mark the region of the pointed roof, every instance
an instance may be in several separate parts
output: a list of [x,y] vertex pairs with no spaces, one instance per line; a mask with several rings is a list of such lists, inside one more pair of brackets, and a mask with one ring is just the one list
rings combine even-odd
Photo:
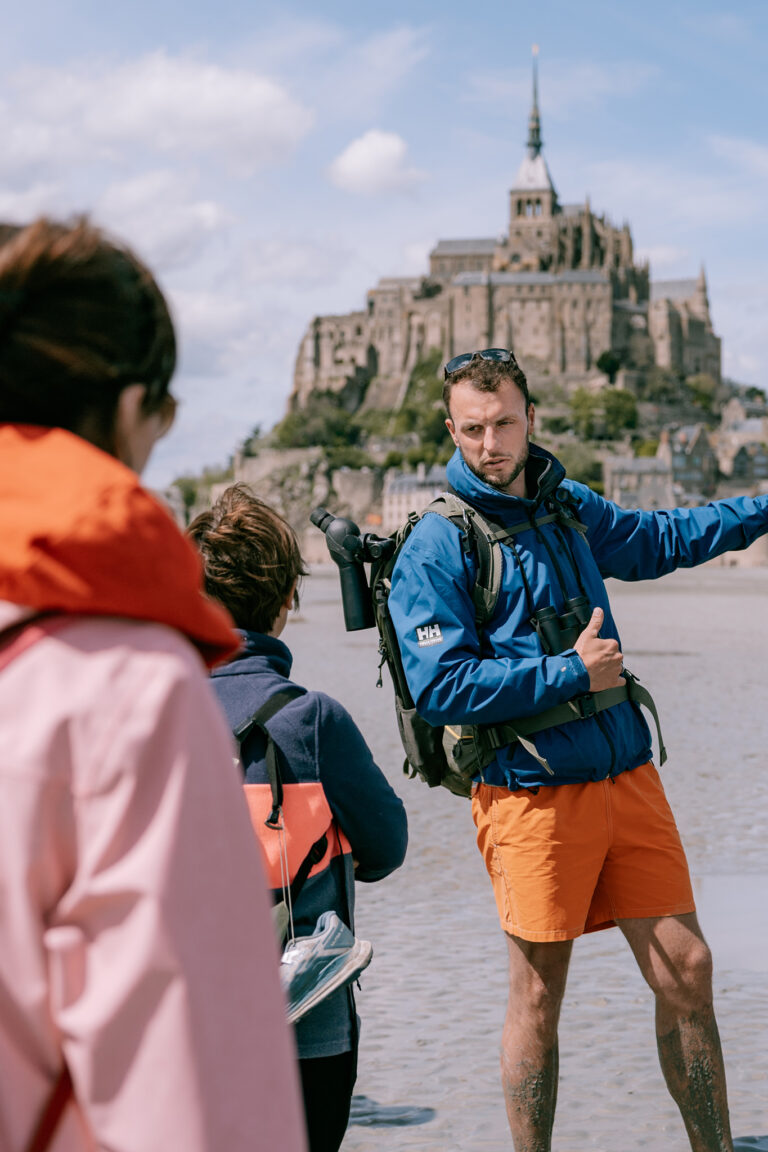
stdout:
[[533,45],[533,98],[531,112],[529,117],[527,151],[512,186],[513,191],[555,191],[542,151],[543,145],[541,134],[541,125],[538,104],[538,76],[537,67],[538,45]]
[[534,44],[533,49],[533,102],[529,119],[528,154],[529,158],[535,158],[541,153],[542,147],[540,118],[538,106],[538,72],[537,68],[538,46]]

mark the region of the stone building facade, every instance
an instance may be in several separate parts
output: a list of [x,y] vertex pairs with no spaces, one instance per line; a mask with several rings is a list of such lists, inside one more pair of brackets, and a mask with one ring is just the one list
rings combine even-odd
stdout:
[[718,478],[718,464],[709,431],[703,423],[692,425],[666,427],[662,432],[656,458],[664,463],[670,470],[675,484],[687,495],[711,498],[715,494]]
[[421,513],[440,493],[445,491],[448,485],[445,466],[435,465],[428,469],[422,463],[411,473],[391,469],[385,476],[382,497],[382,530],[387,534],[394,532],[405,522],[411,512]]
[[750,484],[768,479],[768,402],[765,397],[748,399],[743,397],[733,397],[724,406],[721,413],[721,420],[717,435],[717,449],[718,465],[722,475],[735,482]]
[[351,407],[398,408],[414,364],[431,349],[440,349],[445,359],[463,351],[491,346],[512,347],[536,388],[550,378],[576,387],[595,374],[595,361],[606,350],[621,356],[624,366],[641,370],[656,365],[684,374],[706,372],[720,380],[720,339],[713,333],[704,272],[697,280],[651,283],[648,264],[635,260],[629,224],[615,226],[607,216],[593,211],[589,202],[561,205],[543,153],[535,66],[527,149],[509,193],[508,227],[500,238],[440,240],[430,254],[429,273],[423,277],[386,278],[368,292],[365,310],[313,319],[298,349],[290,408],[300,409],[314,390],[346,393]]

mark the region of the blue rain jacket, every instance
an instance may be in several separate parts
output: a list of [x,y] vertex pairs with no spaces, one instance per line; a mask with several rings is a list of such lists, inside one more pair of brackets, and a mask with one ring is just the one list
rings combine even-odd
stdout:
[[[495,520],[510,526],[547,513],[542,504],[558,492],[571,494],[579,520],[587,529],[585,540],[576,530],[551,523],[516,534],[517,552],[502,544],[504,563],[502,587],[494,617],[478,637],[472,598],[477,559],[462,549],[463,531],[439,514],[426,514],[417,524],[402,549],[395,566],[389,603],[409,687],[418,712],[433,725],[498,724],[537,714],[589,691],[589,678],[583,662],[573,648],[555,656],[547,656],[532,625],[519,565],[523,564],[536,610],[550,606],[563,613],[564,598],[544,536],[563,575],[568,598],[582,593],[567,552],[571,552],[592,608],[601,607],[606,615],[600,636],[620,641],[604,583],[606,576],[626,580],[654,579],[681,567],[692,567],[729,550],[743,549],[768,530],[768,496],[722,500],[700,507],[663,511],[625,510],[566,477],[562,465],[547,451],[532,444],[526,472],[530,500],[492,489],[471,472],[457,449],[448,466],[448,482],[464,499]],[[639,766],[651,758],[651,736],[641,710],[626,701],[592,717],[542,731],[531,738],[554,772],[552,777],[517,743],[502,749],[481,775],[486,783],[515,789],[604,779]]]

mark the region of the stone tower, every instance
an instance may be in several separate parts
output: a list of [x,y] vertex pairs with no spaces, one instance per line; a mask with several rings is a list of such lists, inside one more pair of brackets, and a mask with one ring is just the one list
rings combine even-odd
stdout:
[[538,100],[538,74],[537,63],[538,47],[534,45],[533,74],[533,98],[529,121],[526,153],[510,190],[510,211],[507,262],[517,270],[544,270],[551,265],[555,224],[553,219],[560,211],[556,192],[542,152],[543,145]]

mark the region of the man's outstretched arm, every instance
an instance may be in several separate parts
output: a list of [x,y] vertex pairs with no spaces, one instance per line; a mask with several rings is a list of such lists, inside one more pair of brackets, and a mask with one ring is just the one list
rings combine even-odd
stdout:
[[573,483],[570,487],[579,500],[578,517],[587,526],[587,540],[602,575],[625,580],[653,579],[681,567],[690,568],[714,558],[728,551],[744,549],[768,531],[768,495],[756,497],[741,497],[711,502],[704,506],[657,511],[627,510],[602,498],[585,486]]

